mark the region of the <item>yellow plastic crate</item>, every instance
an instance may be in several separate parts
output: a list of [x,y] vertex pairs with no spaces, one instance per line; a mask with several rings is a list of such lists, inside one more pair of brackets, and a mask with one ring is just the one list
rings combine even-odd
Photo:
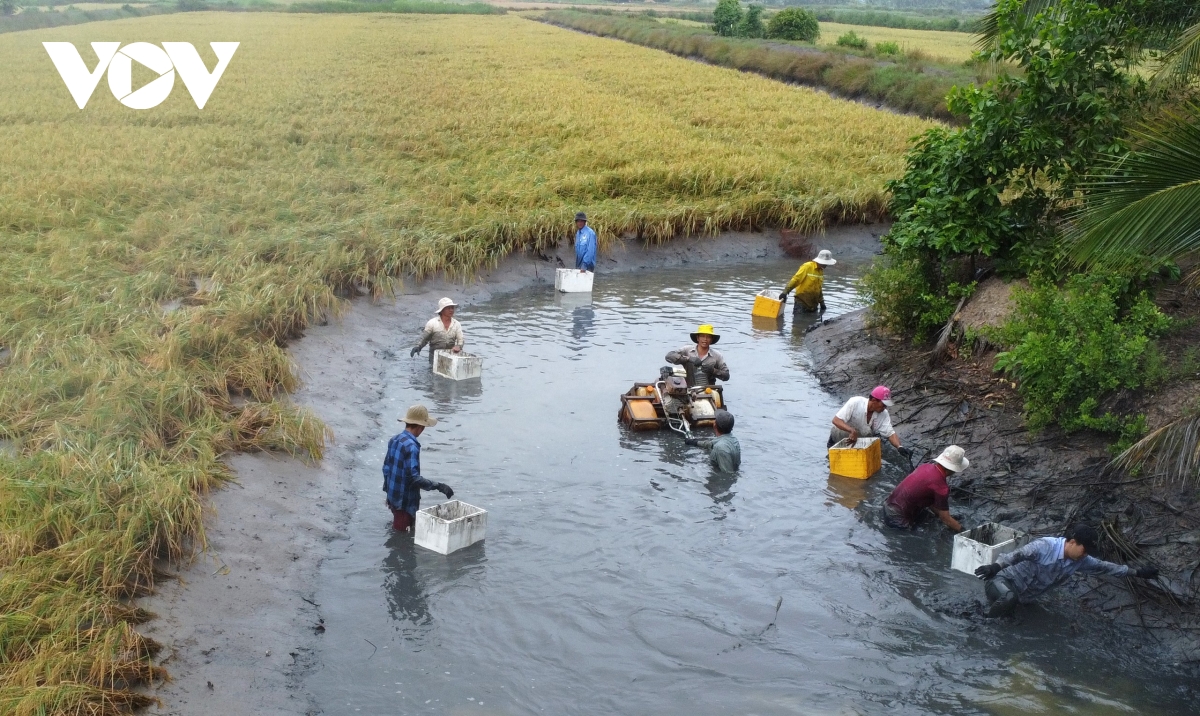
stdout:
[[841,476],[858,479],[867,479],[874,475],[881,467],[881,443],[878,437],[860,438],[851,446],[846,439],[829,448],[830,473]]
[[771,318],[778,318],[783,312],[783,303],[779,298],[778,292],[769,290],[765,290],[756,295],[752,311],[752,316]]

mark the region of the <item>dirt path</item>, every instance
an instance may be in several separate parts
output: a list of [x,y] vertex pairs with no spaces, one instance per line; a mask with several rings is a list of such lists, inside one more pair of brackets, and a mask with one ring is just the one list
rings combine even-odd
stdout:
[[[558,260],[573,266],[573,250],[563,242],[555,256],[517,256],[467,286],[442,280],[407,283],[396,301],[354,300],[344,316],[323,326],[315,326],[289,348],[305,384],[293,400],[315,410],[336,435],[321,464],[311,465],[265,453],[230,457],[239,483],[210,496],[207,534],[210,549],[174,579],[163,578],[158,593],[140,603],[158,616],[141,630],[165,646],[156,661],[167,668],[173,680],[146,691],[163,702],[151,714],[305,714],[317,712],[302,686],[305,675],[320,666],[321,606],[313,599],[317,572],[352,511],[359,508],[357,497],[340,478],[364,436],[396,422],[380,398],[385,367],[396,358],[395,346],[416,338],[440,296],[449,295],[469,305],[534,284],[551,283]],[[766,233],[727,233],[717,238],[680,239],[658,247],[646,247],[634,241],[601,252],[598,274],[694,264],[707,265],[780,258],[787,248],[808,251],[806,238]],[[875,253],[882,227],[860,226],[830,229],[819,242],[840,252]]]

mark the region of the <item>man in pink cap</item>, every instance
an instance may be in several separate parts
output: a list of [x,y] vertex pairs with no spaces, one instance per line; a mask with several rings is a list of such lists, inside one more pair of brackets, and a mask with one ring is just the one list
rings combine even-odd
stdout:
[[910,451],[902,447],[900,440],[892,426],[887,407],[892,405],[891,392],[887,386],[880,385],[872,390],[869,397],[856,396],[850,399],[835,415],[828,443],[830,447],[844,439],[856,440],[860,437],[878,436],[888,440],[900,453],[908,455]]

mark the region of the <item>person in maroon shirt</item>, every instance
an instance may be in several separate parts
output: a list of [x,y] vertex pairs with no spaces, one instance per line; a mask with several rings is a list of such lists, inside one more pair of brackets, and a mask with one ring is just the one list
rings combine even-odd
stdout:
[[891,527],[903,529],[914,529],[925,515],[925,509],[931,509],[947,527],[956,532],[962,531],[962,525],[949,513],[949,487],[945,479],[949,474],[960,472],[969,466],[969,460],[965,457],[963,448],[951,444],[932,462],[922,464],[898,484],[886,500],[883,510],[884,522]]

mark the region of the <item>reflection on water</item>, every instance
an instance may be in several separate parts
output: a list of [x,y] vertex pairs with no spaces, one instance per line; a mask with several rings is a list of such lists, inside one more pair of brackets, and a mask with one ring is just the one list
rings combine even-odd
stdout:
[[[434,377],[426,360],[396,359],[379,398],[384,406],[426,402],[441,422],[421,435],[423,474],[453,486],[457,497],[490,511],[487,540],[449,556],[435,555],[390,532],[390,515],[379,505],[379,464],[395,423],[364,437],[346,481],[360,496],[345,542],[323,566],[317,595],[326,621],[321,665],[307,683],[325,713],[652,714],[735,713],[1185,713],[1197,695],[1185,677],[1148,667],[1113,626],[1076,609],[1069,598],[1051,599],[1007,623],[979,619],[980,582],[949,570],[950,535],[935,523],[909,533],[881,527],[878,507],[909,467],[888,450],[881,473],[865,481],[830,476],[824,448],[831,417],[839,406],[804,368],[803,331],[819,317],[791,312],[766,326],[748,315],[754,294],[791,276],[795,261],[724,268],[682,268],[637,275],[599,276],[592,295],[527,290],[461,311],[470,351],[483,355],[483,379],[458,383]],[[732,375],[725,388],[744,459],[737,476],[714,473],[705,454],[671,432],[632,432],[618,424],[619,393],[656,377],[666,352],[683,344],[699,323],[714,323]],[[844,261],[826,275],[828,317],[855,307],[854,262]]]

